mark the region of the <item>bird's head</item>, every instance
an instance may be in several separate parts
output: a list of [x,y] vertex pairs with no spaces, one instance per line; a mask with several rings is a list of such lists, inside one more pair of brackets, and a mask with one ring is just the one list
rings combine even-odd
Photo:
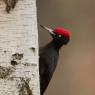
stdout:
[[65,45],[69,42],[70,38],[70,34],[69,31],[63,28],[61,28],[59,27],[54,29],[54,30],[49,28],[45,26],[40,25],[42,26],[41,27],[48,31],[52,36],[54,41],[55,42],[61,45]]

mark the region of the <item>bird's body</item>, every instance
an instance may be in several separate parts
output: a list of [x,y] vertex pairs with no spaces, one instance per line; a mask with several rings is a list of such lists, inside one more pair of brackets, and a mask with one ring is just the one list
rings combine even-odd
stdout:
[[48,31],[51,35],[53,39],[53,40],[46,45],[44,47],[40,48],[39,53],[39,58],[40,56],[39,61],[39,67],[40,81],[40,89],[41,95],[43,95],[52,77],[57,65],[59,56],[59,51],[62,46],[67,44],[69,42],[70,36],[68,32],[69,31],[65,31],[67,30],[61,28],[57,28],[54,30],[48,28],[44,26],[41,26],[45,29],[48,30]]
[[46,47],[40,48],[39,56],[40,55],[39,63],[41,63],[39,65],[40,69],[39,67],[40,72],[39,70],[40,74],[40,83],[41,87],[40,90],[41,88],[40,92],[41,90],[41,95],[43,95],[43,94],[49,83],[55,70],[57,64],[59,53],[59,51],[56,47],[55,49],[53,45],[55,44],[51,44],[54,42],[50,42],[50,43],[45,46]]

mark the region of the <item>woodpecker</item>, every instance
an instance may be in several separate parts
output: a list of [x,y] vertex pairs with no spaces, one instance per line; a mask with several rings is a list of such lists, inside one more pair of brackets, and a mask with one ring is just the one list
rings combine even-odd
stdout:
[[12,8],[13,10],[15,6],[18,1],[19,0],[2,0],[5,2],[6,6],[6,11],[9,13]]
[[40,82],[40,89],[41,95],[43,95],[46,89],[47,88],[50,81],[56,68],[58,59],[59,57],[59,52],[60,48],[64,45],[68,45],[66,44],[68,43],[70,39],[70,35],[69,31],[63,28],[61,28],[59,27],[54,29],[54,30],[49,28],[45,26],[40,25],[42,26],[41,27],[48,31],[52,37],[52,41],[48,43],[48,44],[44,46],[39,49],[39,58],[40,56],[39,61],[39,66]]

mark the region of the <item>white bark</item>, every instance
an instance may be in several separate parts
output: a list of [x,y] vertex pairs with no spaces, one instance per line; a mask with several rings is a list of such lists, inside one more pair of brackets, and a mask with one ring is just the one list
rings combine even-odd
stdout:
[[[18,0],[18,2],[16,5],[15,9],[11,11],[10,11],[9,15],[5,10],[5,6],[4,2],[0,0],[0,95],[39,95],[40,91],[39,90],[39,82],[38,57],[38,38],[37,27],[37,23],[36,4],[36,0]],[[31,94],[28,94],[29,93]]]

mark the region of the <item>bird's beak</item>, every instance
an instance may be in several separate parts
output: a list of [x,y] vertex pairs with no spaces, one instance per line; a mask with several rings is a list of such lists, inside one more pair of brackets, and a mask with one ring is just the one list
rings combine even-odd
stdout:
[[41,25],[40,25],[43,29],[47,30],[50,34],[55,35],[55,32],[54,34],[53,29],[51,29],[45,26]]

